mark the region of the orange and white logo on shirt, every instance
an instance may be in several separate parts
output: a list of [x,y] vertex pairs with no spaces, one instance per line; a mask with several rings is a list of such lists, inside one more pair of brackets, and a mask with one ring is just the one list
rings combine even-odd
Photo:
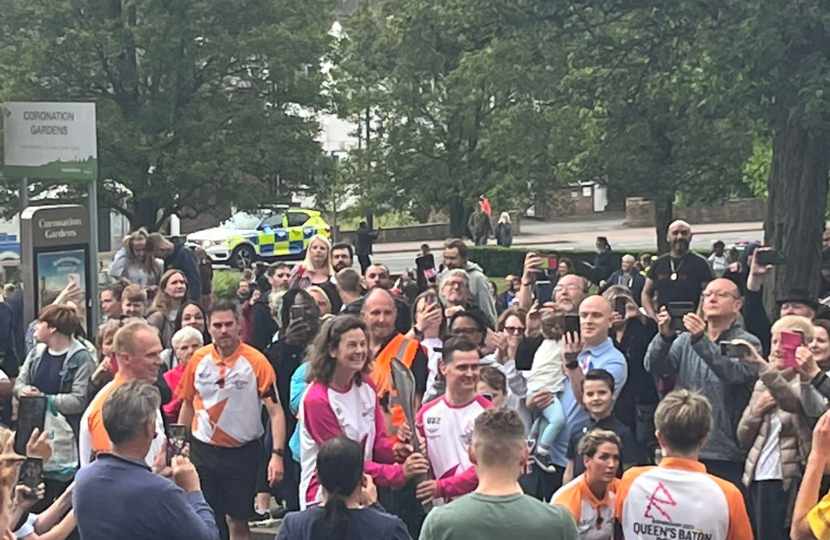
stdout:
[[609,486],[604,498],[600,500],[591,492],[584,473],[560,488],[552,497],[551,504],[564,506],[569,509],[575,520],[580,536],[580,540],[612,540],[614,532],[614,526],[616,491],[619,481],[615,478]]
[[204,443],[222,447],[238,447],[261,437],[264,432],[260,416],[262,398],[271,393],[276,380],[275,372],[266,358],[257,350],[245,344],[241,344],[232,356],[223,360],[213,345],[203,347],[194,353],[185,370],[176,393],[183,400],[192,401],[195,413],[192,428],[193,437]]
[[617,490],[616,515],[622,526],[625,540],[752,540],[753,535],[742,495],[734,484],[706,473],[705,466],[697,461],[675,458],[664,458],[657,467],[643,467],[631,469],[624,474]]

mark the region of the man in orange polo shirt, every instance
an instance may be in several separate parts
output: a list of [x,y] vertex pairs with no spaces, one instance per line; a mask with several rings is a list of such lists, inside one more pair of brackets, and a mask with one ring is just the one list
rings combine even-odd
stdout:
[[[162,347],[157,330],[142,320],[133,320],[118,330],[114,337],[113,346],[117,359],[119,370],[114,379],[97,394],[82,417],[79,441],[81,466],[89,464],[98,453],[111,451],[111,442],[103,424],[102,407],[107,397],[117,388],[130,381],[137,380],[152,383],[157,382],[159,370],[163,363],[161,356]],[[155,455],[164,447],[165,433],[160,410],[156,422],[156,436],[145,460],[151,466]]]
[[617,488],[616,513],[625,540],[655,540],[659,538],[688,538],[714,540],[753,540],[753,534],[742,494],[734,484],[706,473],[706,468],[698,459],[701,447],[705,444],[712,426],[712,407],[708,399],[699,393],[683,389],[669,393],[657,408],[655,415],[656,435],[664,456],[658,466],[632,468],[625,473]]
[[249,540],[250,532],[247,520],[253,515],[258,467],[263,457],[263,448],[260,440],[264,433],[260,410],[264,404],[270,418],[273,447],[268,467],[268,479],[271,486],[282,480],[285,439],[285,418],[276,390],[276,375],[268,360],[257,350],[241,342],[239,316],[235,304],[220,302],[211,307],[209,314],[209,330],[214,343],[196,351],[189,361],[176,392],[182,401],[179,423],[190,426],[192,434],[190,456],[199,474],[205,499],[214,511],[222,540]]

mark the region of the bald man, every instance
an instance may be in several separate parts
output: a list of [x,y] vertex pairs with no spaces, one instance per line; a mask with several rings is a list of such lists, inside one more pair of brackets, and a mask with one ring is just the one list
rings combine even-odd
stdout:
[[702,294],[702,309],[705,319],[694,313],[686,315],[683,322],[686,330],[678,336],[671,328],[671,319],[664,307],[659,311],[658,320],[660,332],[649,345],[644,362],[645,367],[655,376],[677,375],[677,387],[700,392],[711,401],[714,412],[714,420],[709,439],[701,449],[700,459],[707,467],[708,472],[731,482],[744,492],[742,477],[746,454],[737,441],[735,427],[749,401],[753,387],[758,376],[758,368],[737,358],[731,358],[720,355],[720,343],[740,339],[746,340],[761,354],[761,345],[758,339],[744,330],[737,322],[737,316],[742,306],[740,291],[733,281],[721,278],[710,282]]
[[[671,302],[691,302],[697,307],[701,293],[706,284],[714,278],[713,272],[706,259],[690,251],[690,245],[693,237],[690,225],[681,219],[669,225],[667,237],[671,251],[659,257],[649,269],[645,285],[642,292],[641,302],[649,316],[656,320],[659,309]],[[655,303],[655,292],[657,297]]]
[[589,421],[589,414],[582,406],[576,395],[581,395],[581,386],[584,373],[593,369],[604,369],[613,376],[615,383],[615,392],[617,396],[626,383],[628,371],[627,363],[622,353],[617,350],[609,336],[612,323],[612,306],[602,296],[588,296],[577,306],[580,319],[581,341],[576,335],[566,347],[566,383],[561,398],[561,402],[566,418],[565,428],[561,430],[550,449],[550,460],[556,467],[556,471],[537,482],[535,492],[549,501],[553,489],[561,486],[563,474],[567,464],[567,448],[572,428]]

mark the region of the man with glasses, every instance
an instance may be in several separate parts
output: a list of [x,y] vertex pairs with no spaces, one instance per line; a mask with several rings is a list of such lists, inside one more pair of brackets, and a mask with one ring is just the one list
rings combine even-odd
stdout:
[[468,260],[468,249],[465,243],[459,239],[450,239],[445,242],[443,258],[447,269],[459,269],[465,271],[468,275],[469,300],[485,313],[491,327],[497,319],[495,302],[490,286],[489,280],[478,265]]
[[485,322],[487,327],[492,328],[493,323],[482,309],[471,302],[470,283],[468,273],[461,269],[454,269],[449,271],[444,275],[439,288],[441,297],[445,306],[445,316],[448,320],[457,313],[462,312],[475,313],[475,315]]
[[743,492],[742,478],[747,453],[740,447],[736,438],[735,427],[749,401],[758,373],[757,366],[721,355],[720,343],[741,339],[746,340],[760,353],[761,347],[760,341],[741,327],[737,320],[743,302],[738,286],[730,280],[721,278],[710,282],[702,294],[702,309],[705,319],[692,312],[683,318],[684,332],[678,336],[671,326],[671,319],[665,307],[660,310],[658,320],[660,333],[651,341],[643,364],[654,376],[677,375],[677,387],[698,391],[713,404],[714,420],[710,436],[700,451],[700,459],[710,473],[733,483]]

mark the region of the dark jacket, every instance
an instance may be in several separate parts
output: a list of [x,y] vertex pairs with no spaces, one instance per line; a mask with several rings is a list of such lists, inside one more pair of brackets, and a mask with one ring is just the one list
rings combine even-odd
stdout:
[[614,271],[606,280],[606,285],[600,289],[600,293],[604,293],[609,287],[616,285],[621,285],[630,289],[637,304],[640,305],[642,293],[645,283],[645,277],[633,268],[629,276],[626,277],[622,269]]
[[359,256],[371,255],[373,252],[372,244],[377,239],[379,232],[373,232],[367,227],[359,227],[355,232],[355,253]]
[[771,323],[766,312],[763,301],[763,289],[760,291],[754,291],[746,290],[744,305],[742,311],[746,331],[757,337],[761,342],[764,358],[768,357],[771,345]]
[[[639,409],[641,428],[653,420],[653,412],[652,406],[656,406],[659,400],[655,379],[646,369],[644,365],[644,359],[649,345],[658,330],[652,320],[645,324],[636,318],[628,321],[625,333],[619,343],[615,339],[616,334],[612,329],[611,336],[615,346],[624,355],[628,368],[628,378],[614,405],[614,416],[624,424],[642,441],[647,437],[650,441],[653,437],[653,426],[649,433],[637,433],[637,418]],[[637,453],[638,463],[645,463],[645,444]]]
[[277,323],[272,317],[267,294],[263,294],[254,304],[252,309],[251,320],[250,345],[263,353],[271,343],[278,329]]
[[484,212],[479,210],[470,215],[468,222],[468,228],[473,238],[476,238],[492,234],[493,230],[492,224],[490,220],[490,216]]
[[605,280],[610,276],[614,269],[614,264],[612,260],[612,252],[610,248],[596,253],[594,259],[594,263],[593,282],[598,285],[600,281]]
[[506,291],[498,296],[496,302],[496,309],[499,316],[502,313],[510,307],[510,302],[515,298],[515,294]]
[[10,366],[16,375],[19,370],[19,361],[17,355],[17,351],[13,329],[14,312],[11,307],[4,302],[0,302],[0,366],[4,371]]
[[[379,504],[376,503],[370,507],[359,509],[348,510],[348,526],[345,540],[412,540],[407,528],[400,518],[385,512]],[[321,507],[313,507],[303,512],[291,513],[286,516],[277,536],[277,540],[327,540],[329,536],[325,526],[325,509]]]
[[500,222],[496,225],[494,235],[499,246],[507,247],[511,247],[513,241],[512,228],[512,224]]
[[170,239],[174,246],[174,250],[172,254],[165,259],[165,271],[172,269],[180,270],[188,281],[188,299],[201,305],[203,290],[203,286],[201,268],[198,260],[192,249],[185,246],[183,239]]

